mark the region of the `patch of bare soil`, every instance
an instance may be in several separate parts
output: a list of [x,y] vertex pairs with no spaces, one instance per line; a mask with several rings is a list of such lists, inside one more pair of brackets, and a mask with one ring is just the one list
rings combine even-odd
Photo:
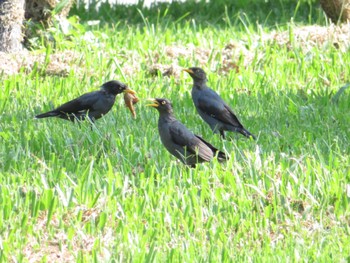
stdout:
[[[193,59],[198,61],[198,66],[209,65],[217,70],[220,74],[226,74],[231,71],[239,72],[240,68],[244,68],[252,62],[254,58],[258,60],[264,55],[262,51],[257,52],[256,47],[263,45],[272,45],[285,46],[290,49],[293,47],[301,48],[307,52],[312,48],[316,46],[321,47],[326,47],[331,45],[344,51],[348,49],[350,41],[350,24],[342,24],[340,27],[333,24],[327,27],[317,26],[313,26],[295,27],[290,30],[281,32],[275,31],[257,36],[253,40],[253,48],[248,49],[243,42],[230,42],[221,50],[216,51],[202,48],[191,45],[182,47],[178,46],[168,46],[161,52],[167,57],[172,60],[172,63],[166,65],[158,63],[158,58],[161,56],[157,50],[152,57],[154,59],[150,61],[149,72],[152,74],[161,74],[165,76],[173,75],[178,78],[182,67],[178,65],[179,60]],[[216,58],[211,61],[212,57]]]
[[[252,60],[252,54],[244,46],[239,43],[228,43],[223,50],[212,50],[194,46],[195,45],[177,46],[167,46],[161,51],[155,51],[151,58],[148,58],[149,66],[149,73],[152,75],[160,74],[164,76],[171,76],[179,77],[183,67],[179,65],[181,60],[190,60],[194,59],[197,63],[196,66],[203,66],[209,63],[211,67],[216,69],[219,68],[219,72],[226,73],[232,70],[239,71],[239,67],[236,63],[241,55]],[[159,63],[159,57],[166,56],[167,60],[171,60],[172,64],[163,64]]]
[[[290,49],[296,47],[303,49],[307,52],[312,48],[316,46],[321,47],[327,47],[331,45],[342,50],[347,50],[350,42],[350,24],[343,24],[339,26],[333,24],[327,27],[317,26],[291,27],[291,30],[280,32],[276,31],[266,34],[261,34],[252,38],[253,44],[248,50],[244,41],[229,41],[222,50],[208,49],[191,45],[181,46],[175,45],[171,46],[167,46],[160,50],[155,51],[146,57],[146,62],[148,69],[150,75],[160,75],[179,77],[182,69],[180,65],[185,60],[196,61],[196,66],[202,66],[206,65],[222,74],[226,74],[232,71],[237,72],[259,58],[264,56],[263,49],[258,50],[258,46],[271,45],[285,46]],[[67,51],[51,54],[47,60],[46,54],[37,54],[32,52],[24,51],[20,53],[12,54],[0,53],[0,73],[7,75],[19,73],[21,70],[26,73],[30,73],[34,69],[40,70],[42,74],[50,75],[67,76],[72,69],[76,75],[89,74],[94,75],[86,67],[86,62],[83,54],[71,51]],[[113,54],[107,54],[103,52],[96,55],[103,57],[103,59],[115,60],[110,66],[111,71],[121,68],[125,75],[131,75],[140,70],[140,66],[145,60],[133,51],[126,51],[125,57],[119,54],[123,61],[118,61]],[[164,61],[171,61],[165,64]]]
[[349,47],[350,33],[350,24],[343,24],[339,26],[332,24],[326,27],[314,25],[310,26],[298,27],[293,28],[289,31],[279,32],[273,32],[269,34],[266,34],[261,37],[261,41],[264,42],[276,44],[282,46],[286,46],[291,48],[293,45],[308,50],[313,47],[318,46],[320,47],[332,45],[337,48],[345,50]]
[[[28,241],[26,245],[23,249],[23,256],[30,262],[41,262],[44,257],[47,262],[75,262],[79,252],[90,254],[94,248],[97,238],[103,247],[108,247],[113,240],[112,235],[112,229],[108,228],[105,228],[101,235],[97,236],[88,235],[83,229],[85,223],[98,220],[101,210],[96,208],[92,209],[88,209],[83,207],[78,207],[71,213],[67,214],[63,220],[59,220],[57,217],[53,216],[50,222],[48,230],[47,223],[47,212],[42,212],[36,220],[33,227],[33,231],[34,235],[28,236]],[[82,213],[81,232],[78,228],[73,237],[69,237],[67,233],[59,226],[63,223],[69,225],[70,221],[75,221],[78,213]],[[102,262],[108,259],[110,255],[106,250],[102,249],[98,255],[99,260]]]
[[30,73],[35,69],[39,71],[45,75],[51,75],[66,76],[69,74],[70,70],[79,71],[79,67],[82,66],[83,62],[81,59],[81,55],[72,51],[63,51],[65,52],[51,54],[47,60],[46,55],[47,54],[41,53],[38,54],[27,51],[21,51],[23,52],[9,54],[0,52],[0,73],[7,75],[18,74],[21,70],[26,73]]

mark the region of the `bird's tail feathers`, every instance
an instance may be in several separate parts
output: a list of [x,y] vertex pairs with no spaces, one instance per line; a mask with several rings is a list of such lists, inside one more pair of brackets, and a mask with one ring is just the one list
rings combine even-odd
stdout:
[[217,158],[219,162],[223,162],[229,160],[229,156],[227,155],[223,152],[219,150],[216,151]]
[[36,118],[40,119],[39,118],[54,117],[59,115],[59,113],[54,111],[49,111],[51,112],[48,112],[41,114],[35,116],[35,118]]
[[217,156],[218,161],[222,162],[230,159],[229,158],[224,152],[223,152],[218,149],[208,142],[204,140],[204,139],[197,135],[194,135],[198,138],[203,142],[211,149],[215,156]]
[[255,141],[256,140],[256,136],[252,134],[248,131],[246,129],[242,128],[243,129],[240,129],[237,131],[246,137],[248,138],[252,137]]

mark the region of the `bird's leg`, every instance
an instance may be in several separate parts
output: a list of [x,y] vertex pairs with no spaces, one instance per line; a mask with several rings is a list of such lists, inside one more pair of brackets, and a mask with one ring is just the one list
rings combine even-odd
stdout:
[[224,130],[220,130],[220,134],[222,138],[222,139],[226,139],[225,135]]
[[78,124],[79,128],[81,128],[81,123],[79,119],[74,116],[72,120],[73,122]]
[[89,118],[90,122],[91,131],[93,131],[93,127],[95,126],[94,118]]

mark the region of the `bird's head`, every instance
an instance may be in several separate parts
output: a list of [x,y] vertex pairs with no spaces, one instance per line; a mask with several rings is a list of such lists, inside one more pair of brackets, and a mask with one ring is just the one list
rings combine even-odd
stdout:
[[205,82],[207,81],[207,77],[205,71],[202,69],[198,67],[190,67],[192,68],[184,69],[182,70],[185,71],[191,76],[195,83],[196,82]]
[[109,93],[115,95],[119,94],[123,92],[125,93],[136,94],[136,92],[130,89],[129,89],[127,85],[119,81],[113,80],[112,80],[103,84],[101,87],[103,89]]
[[147,99],[152,102],[151,104],[147,104],[146,106],[150,106],[156,108],[161,114],[161,112],[165,112],[172,113],[172,106],[171,102],[167,99],[161,98],[154,98],[150,99]]

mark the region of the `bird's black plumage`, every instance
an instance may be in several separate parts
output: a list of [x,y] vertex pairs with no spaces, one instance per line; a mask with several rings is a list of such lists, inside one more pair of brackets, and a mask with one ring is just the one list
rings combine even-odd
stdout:
[[100,90],[84,94],[81,96],[66,103],[51,111],[35,116],[36,118],[57,117],[63,119],[72,121],[79,120],[83,120],[88,118],[92,121],[96,120],[100,118],[104,115],[108,113],[114,104],[116,96],[117,95],[123,92],[133,93],[134,95],[135,92],[128,88],[127,85],[119,81],[113,80],[105,83],[101,86]]
[[153,103],[148,105],[156,108],[159,112],[158,129],[162,143],[169,152],[187,165],[194,167],[197,163],[208,162],[217,154],[218,161],[222,161],[229,158],[222,152],[199,136],[194,134],[190,131],[179,121],[174,116],[171,102],[166,99],[155,98],[157,99],[152,99]]
[[197,111],[204,121],[208,123],[214,133],[220,133],[223,138],[225,138],[224,131],[231,131],[238,132],[247,137],[251,137],[255,139],[256,137],[244,128],[232,110],[214,90],[210,89],[207,85],[207,79],[206,74],[203,69],[196,67],[192,67],[184,70],[189,73],[193,80],[192,94],[192,98]]

